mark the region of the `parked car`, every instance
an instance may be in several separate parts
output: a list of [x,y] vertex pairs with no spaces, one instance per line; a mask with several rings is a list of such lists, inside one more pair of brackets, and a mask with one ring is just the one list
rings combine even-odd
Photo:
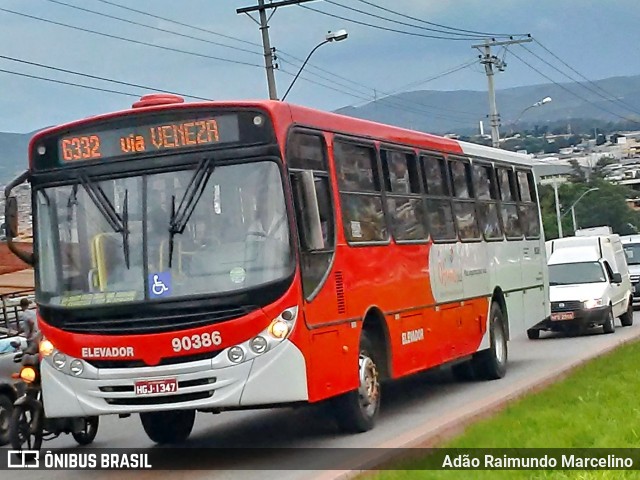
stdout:
[[577,232],[576,236],[546,242],[548,259],[551,309],[551,316],[527,331],[529,339],[538,339],[541,330],[562,331],[576,334],[585,332],[588,328],[602,325],[604,333],[613,333],[615,329],[615,318],[619,316],[622,326],[630,326],[633,322],[633,305],[632,288],[625,254],[619,236],[602,230],[596,230],[589,232]]
[[[18,396],[17,380],[11,377],[20,370],[20,364],[14,362],[14,356],[16,351],[25,347],[27,342],[25,338],[20,336],[0,337],[0,446],[6,445],[9,441],[9,427],[13,409],[13,405]],[[16,348],[11,345],[18,345]]]

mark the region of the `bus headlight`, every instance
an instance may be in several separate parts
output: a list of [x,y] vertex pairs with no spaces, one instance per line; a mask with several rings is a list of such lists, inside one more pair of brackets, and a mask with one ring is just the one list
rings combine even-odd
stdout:
[[53,356],[53,363],[56,369],[61,370],[63,369],[65,365],[67,360],[66,356],[62,353],[60,352],[56,352]]
[[267,340],[263,337],[259,335],[253,338],[250,343],[250,347],[253,352],[257,354],[261,354],[265,352],[268,348],[268,344]]
[[52,355],[55,349],[52,343],[48,340],[45,339],[40,342],[39,347],[39,353],[44,357]]
[[227,349],[226,351],[228,360],[235,364],[250,360],[259,356],[274,348],[290,335],[297,319],[298,309],[297,305],[284,310],[275,318],[271,322],[264,330],[251,339]]
[[245,354],[243,349],[239,346],[234,346],[229,349],[228,354],[228,358],[234,363],[239,363],[243,361]]
[[71,361],[69,369],[73,375],[77,376],[81,375],[84,370],[84,366],[81,360],[77,359],[73,359],[75,360]]

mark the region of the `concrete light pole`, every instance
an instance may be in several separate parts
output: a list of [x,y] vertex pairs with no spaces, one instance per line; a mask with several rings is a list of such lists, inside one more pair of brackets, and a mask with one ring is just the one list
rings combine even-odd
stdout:
[[529,106],[522,110],[516,119],[512,122],[510,123],[513,127],[527,111],[533,108],[541,106],[550,103],[552,100],[552,98],[547,96],[541,100]]
[[[284,0],[277,2],[271,2],[265,6],[265,0],[258,0],[258,6],[240,8],[236,10],[237,14],[245,13],[260,26],[262,38],[269,95],[270,100],[278,100],[274,71],[274,52],[276,50],[271,47],[269,33],[268,31],[269,27],[268,22],[275,12],[278,7],[303,3],[315,0]],[[259,11],[259,21],[256,21],[249,13],[255,11]],[[267,19],[266,10],[274,9],[271,14]]]
[[599,190],[599,188],[598,187],[594,187],[584,192],[580,196],[562,216],[563,217],[567,215],[570,210],[572,215],[573,226],[574,232],[577,230],[577,225],[575,213],[575,207],[580,200],[586,195],[591,192]]

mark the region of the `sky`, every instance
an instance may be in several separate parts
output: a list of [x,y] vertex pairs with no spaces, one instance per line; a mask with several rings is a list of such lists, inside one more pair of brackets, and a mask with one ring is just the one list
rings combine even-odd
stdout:
[[[550,67],[534,54],[575,78],[578,72],[590,80],[640,74],[640,2],[636,0],[616,0],[605,2],[588,0],[319,0],[304,4],[277,8],[268,25],[272,45],[277,50],[279,70],[275,72],[278,95],[282,96],[308,53],[331,31],[346,29],[350,35],[345,41],[326,44],[317,49],[287,97],[287,101],[325,110],[362,104],[390,93],[408,90],[487,90],[486,78],[474,46],[483,40],[453,35],[458,40],[427,38],[422,35],[442,36],[424,21],[464,30],[512,34],[531,34],[537,42],[513,46],[493,51],[507,62],[506,70],[496,75],[497,89],[544,83],[549,81],[521,61],[526,62],[559,83],[570,79]],[[0,58],[0,68],[0,131],[21,133],[106,112],[129,108],[142,94],[165,91],[218,100],[269,98],[258,25],[245,14],[237,14],[235,9],[258,4],[256,0],[5,0],[0,3]],[[15,59],[149,87],[139,88],[86,78],[14,61]],[[122,92],[117,93],[85,89],[7,73],[13,72]],[[404,25],[357,13],[349,8],[410,24]],[[373,28],[350,20],[413,33],[408,34]],[[109,15],[166,31],[155,30],[104,16]],[[150,16],[117,7],[115,3],[156,16]],[[394,15],[375,6],[398,12],[416,19]],[[67,4],[104,14],[100,15],[71,8]],[[35,17],[76,27],[43,22]],[[113,38],[124,37],[140,43]],[[335,18],[318,11],[345,18]]]

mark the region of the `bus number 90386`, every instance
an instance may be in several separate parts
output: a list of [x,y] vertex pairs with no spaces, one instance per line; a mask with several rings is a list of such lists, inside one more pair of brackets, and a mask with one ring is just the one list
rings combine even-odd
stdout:
[[176,352],[195,350],[203,348],[208,348],[212,346],[218,346],[222,344],[222,338],[219,331],[215,331],[210,333],[195,334],[190,336],[176,337],[171,340],[172,347],[175,353]]

